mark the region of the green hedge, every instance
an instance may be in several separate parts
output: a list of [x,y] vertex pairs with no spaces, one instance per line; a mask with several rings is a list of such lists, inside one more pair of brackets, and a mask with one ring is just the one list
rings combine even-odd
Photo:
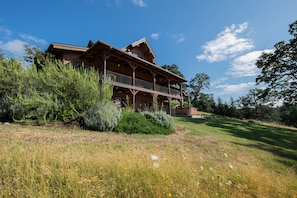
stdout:
[[116,132],[121,132],[129,134],[137,133],[142,134],[163,134],[165,135],[173,133],[174,131],[173,129],[165,128],[159,125],[157,125],[148,120],[145,116],[139,113],[131,112],[124,112],[121,120],[115,129]]

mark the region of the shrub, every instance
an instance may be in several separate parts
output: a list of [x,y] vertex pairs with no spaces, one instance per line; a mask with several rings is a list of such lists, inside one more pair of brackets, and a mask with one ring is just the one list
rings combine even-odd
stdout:
[[50,59],[43,59],[44,66],[38,70],[36,65],[24,66],[20,61],[13,59],[0,59],[0,96],[7,98],[8,102],[1,104],[1,115],[6,111],[3,105],[8,105],[11,112],[11,116],[13,120],[23,122],[38,121],[39,124],[45,124],[50,121],[55,120],[60,120],[64,122],[74,122],[78,120],[85,111],[96,105],[100,102],[104,103],[111,100],[112,95],[112,86],[110,82],[106,81],[100,83],[100,77],[94,68],[86,68],[82,67],[76,68],[69,64],[64,66],[61,61]]
[[139,113],[131,112],[124,112],[121,120],[118,125],[115,129],[115,131],[119,132],[123,132],[129,134],[135,133],[146,134],[162,134],[166,135],[171,133],[174,131],[171,129],[165,128],[158,125],[154,125],[153,123],[148,120],[147,120],[145,116]]
[[83,116],[83,124],[82,122],[83,127],[90,130],[99,131],[103,132],[104,131],[112,131],[117,125],[120,120],[121,116],[121,113],[117,106],[109,102],[108,102],[96,106],[89,109]]
[[172,117],[165,112],[163,111],[154,111],[156,112],[145,111],[144,114],[145,118],[155,125],[157,125],[164,128],[169,129],[173,129],[173,121]]
[[59,107],[59,102],[55,95],[54,94],[46,93],[39,93],[31,89],[29,89],[27,93],[21,97],[16,100],[18,102],[14,102],[11,106],[14,116],[13,114],[13,119],[18,122],[22,122],[35,121],[40,125],[44,125],[51,121],[53,121],[57,120],[57,117],[59,113],[60,108]]
[[10,107],[9,101],[8,100],[5,96],[1,96],[0,99],[0,121],[4,122],[7,121],[11,121],[12,119],[12,111]]

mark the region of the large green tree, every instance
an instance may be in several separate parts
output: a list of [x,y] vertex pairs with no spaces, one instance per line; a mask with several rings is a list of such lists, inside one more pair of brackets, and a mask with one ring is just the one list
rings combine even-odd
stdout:
[[210,78],[207,74],[203,73],[197,73],[194,78],[193,78],[189,81],[188,90],[189,88],[189,93],[192,99],[192,103],[195,103],[197,100],[199,96],[200,91],[204,88],[209,88],[210,84]]
[[183,74],[179,71],[179,67],[175,64],[169,65],[164,64],[166,65],[161,66],[162,68],[167,70],[177,75],[183,77],[181,78],[185,78]]
[[263,89],[252,89],[248,91],[250,92],[244,96],[240,97],[238,101],[240,106],[241,112],[244,118],[248,119],[267,120],[276,120],[276,116],[274,111],[272,107],[272,103],[271,103],[261,96],[263,95]]
[[256,79],[257,84],[263,83],[267,85],[267,87],[263,93],[262,97],[270,98],[276,100],[283,99],[286,103],[291,104],[297,104],[297,19],[295,22],[289,25],[289,33],[294,37],[287,42],[282,41],[275,44],[274,47],[274,51],[270,53],[263,53],[257,61],[256,64],[259,69],[261,69],[261,73]]

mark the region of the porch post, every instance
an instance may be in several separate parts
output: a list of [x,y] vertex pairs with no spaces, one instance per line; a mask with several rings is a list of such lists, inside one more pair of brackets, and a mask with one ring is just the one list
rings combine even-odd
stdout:
[[106,80],[106,76],[107,64],[107,60],[106,62],[107,58],[106,54],[105,53],[103,56],[103,80]]
[[168,94],[171,94],[170,85],[170,81],[171,83],[170,79],[166,79],[168,80]]
[[152,73],[153,77],[153,90],[156,91],[156,74],[154,73]]
[[132,74],[132,86],[135,86],[136,82],[135,84],[135,71],[137,67],[138,66],[131,65],[133,66],[131,66],[133,71]]
[[182,108],[184,104],[184,102],[182,90],[182,83],[179,84],[180,88],[180,92],[181,102]]
[[168,101],[169,109],[169,115],[172,115],[171,106],[171,99],[173,98],[168,97],[168,99],[169,103]]
[[132,106],[134,111],[135,111],[136,105],[136,94],[139,92],[137,90],[131,89],[130,90],[130,91],[132,94],[133,105]]

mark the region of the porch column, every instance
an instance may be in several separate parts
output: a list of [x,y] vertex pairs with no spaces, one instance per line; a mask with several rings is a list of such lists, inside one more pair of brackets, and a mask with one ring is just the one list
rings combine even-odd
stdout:
[[105,54],[103,56],[103,78],[102,76],[103,80],[106,80],[106,72],[107,68],[106,70],[107,64],[107,59],[110,57]]
[[137,90],[131,89],[130,90],[131,94],[132,92],[132,100],[133,104],[132,105],[134,111],[135,111],[136,105],[136,94],[139,92]]
[[132,78],[132,86],[135,86],[136,82],[135,84],[135,71],[136,67],[134,66],[131,68],[133,69]]
[[166,79],[168,80],[168,94],[171,94],[170,85],[170,81],[171,83],[170,79]]
[[183,107],[184,103],[183,95],[182,90],[182,83],[179,84],[180,88],[180,92],[181,102],[181,107]]
[[156,74],[154,73],[152,73],[153,77],[153,90],[156,91]]
[[172,115],[171,106],[171,99],[173,98],[168,97],[169,104],[168,102],[169,106],[169,115]]
[[154,93],[152,93],[153,99],[153,110],[156,111],[160,108],[157,106],[159,106],[158,103],[158,94]]
[[132,69],[132,86],[135,86],[136,85],[135,81],[136,83],[136,71],[135,73],[136,68],[138,67],[133,64],[129,62],[129,64]]
[[106,73],[107,67],[107,57],[105,53],[103,56],[103,80],[106,80],[106,75],[107,71]]

